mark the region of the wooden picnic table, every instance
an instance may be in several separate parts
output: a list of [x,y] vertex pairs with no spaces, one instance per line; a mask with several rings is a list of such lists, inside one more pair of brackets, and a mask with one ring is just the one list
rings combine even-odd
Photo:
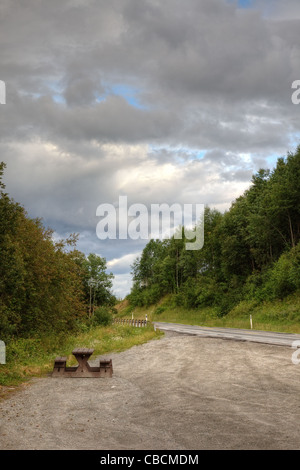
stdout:
[[79,377],[83,378],[88,377],[112,377],[112,360],[100,360],[99,366],[92,366],[87,362],[93,353],[95,349],[85,348],[75,348],[72,352],[78,363],[78,366],[66,367],[67,357],[56,357],[54,364],[54,368],[52,373],[52,377]]

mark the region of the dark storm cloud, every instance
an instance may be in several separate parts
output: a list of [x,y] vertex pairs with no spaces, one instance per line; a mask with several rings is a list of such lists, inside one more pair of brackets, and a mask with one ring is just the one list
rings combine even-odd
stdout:
[[[251,146],[251,133],[244,110],[251,106],[255,115],[262,116],[267,112],[261,105],[277,106],[278,113],[290,108],[291,82],[298,73],[299,36],[297,32],[298,21],[270,22],[257,11],[237,9],[233,5],[221,0],[182,1],[168,0],[164,2],[128,0],[105,2],[50,2],[4,3],[2,10],[1,39],[3,45],[2,78],[7,81],[13,107],[11,120],[7,117],[6,136],[14,127],[26,129],[27,135],[36,132],[55,138],[114,140],[134,142],[150,139],[175,141],[179,133],[181,141],[212,147],[225,143],[229,146],[243,142]],[[137,109],[120,96],[105,96],[105,83],[125,83],[138,87],[144,110]],[[231,130],[222,128],[222,121],[231,125]],[[268,133],[264,123],[260,123],[261,131]],[[235,124],[241,120],[246,124],[241,128]],[[98,95],[103,101],[95,102]],[[51,100],[56,95],[57,102]]]

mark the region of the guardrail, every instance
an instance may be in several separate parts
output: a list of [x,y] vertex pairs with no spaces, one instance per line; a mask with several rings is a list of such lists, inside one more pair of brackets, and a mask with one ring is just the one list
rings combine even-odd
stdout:
[[113,318],[113,323],[124,325],[128,325],[136,327],[143,327],[147,326],[148,322],[147,320],[137,319],[131,319],[115,318],[114,320]]

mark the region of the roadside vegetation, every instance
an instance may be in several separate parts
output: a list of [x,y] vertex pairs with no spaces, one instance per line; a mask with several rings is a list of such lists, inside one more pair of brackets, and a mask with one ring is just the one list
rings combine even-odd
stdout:
[[70,360],[74,359],[71,353],[74,347],[90,347],[95,349],[94,356],[114,351],[120,351],[160,335],[150,326],[143,328],[131,328],[112,324],[116,299],[111,292],[113,274],[107,272],[105,259],[92,253],[86,256],[76,249],[77,234],[72,235],[66,240],[56,240],[52,230],[44,227],[41,220],[30,218],[23,207],[9,197],[2,182],[5,163],[0,163],[0,340],[5,342],[6,350],[6,364],[0,364],[0,395],[3,387],[18,385],[31,377],[45,374],[53,369],[55,356],[67,355]]
[[7,342],[16,338],[29,338],[42,335],[76,331],[81,324],[91,321],[97,307],[113,308],[116,300],[111,291],[113,274],[106,272],[106,260],[92,253],[87,256],[76,249],[78,234],[73,234],[66,240],[56,240],[52,229],[44,227],[40,219],[31,219],[21,205],[13,200],[4,192],[5,188],[1,178],[6,164],[0,163],[0,170],[0,340]]
[[157,330],[156,332],[150,323],[147,327],[139,328],[120,325],[110,324],[106,326],[96,326],[84,327],[75,334],[48,334],[37,336],[30,338],[15,338],[10,340],[7,344],[7,360],[5,365],[0,365],[0,396],[15,387],[25,383],[32,377],[37,377],[46,376],[52,372],[55,356],[67,356],[67,365],[77,365],[76,360],[72,354],[72,350],[77,347],[83,347],[93,348],[94,350],[91,360],[95,359],[97,355],[104,355],[125,350],[132,347],[160,337],[161,333]]
[[261,302],[243,301],[235,307],[226,315],[219,317],[217,308],[211,307],[204,307],[200,309],[190,308],[176,305],[175,300],[173,295],[168,295],[163,298],[156,304],[145,307],[134,307],[123,304],[119,311],[119,318],[131,318],[132,312],[136,318],[147,318],[152,321],[178,323],[193,325],[212,327],[223,327],[249,329],[251,328],[250,319],[251,314],[253,329],[259,330],[279,332],[296,333],[300,334],[300,295],[295,293],[282,300]]

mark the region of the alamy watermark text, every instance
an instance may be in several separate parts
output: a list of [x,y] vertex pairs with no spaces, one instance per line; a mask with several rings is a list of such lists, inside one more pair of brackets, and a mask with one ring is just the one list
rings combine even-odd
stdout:
[[0,104],[6,104],[6,86],[4,81],[0,80]]
[[175,203],[170,206],[166,203],[158,204],[151,204],[150,212],[145,204],[137,203],[133,204],[128,207],[127,196],[120,196],[117,208],[114,204],[105,203],[98,206],[95,214],[101,218],[97,225],[96,230],[97,237],[102,240],[109,239],[130,239],[134,240],[141,239],[165,239],[173,236],[176,240],[184,238],[189,241],[185,243],[186,250],[198,250],[202,248],[204,243],[204,204],[182,204]]
[[297,105],[300,104],[300,80],[295,80],[292,84],[292,88],[296,90],[293,92],[291,97],[292,103]]

